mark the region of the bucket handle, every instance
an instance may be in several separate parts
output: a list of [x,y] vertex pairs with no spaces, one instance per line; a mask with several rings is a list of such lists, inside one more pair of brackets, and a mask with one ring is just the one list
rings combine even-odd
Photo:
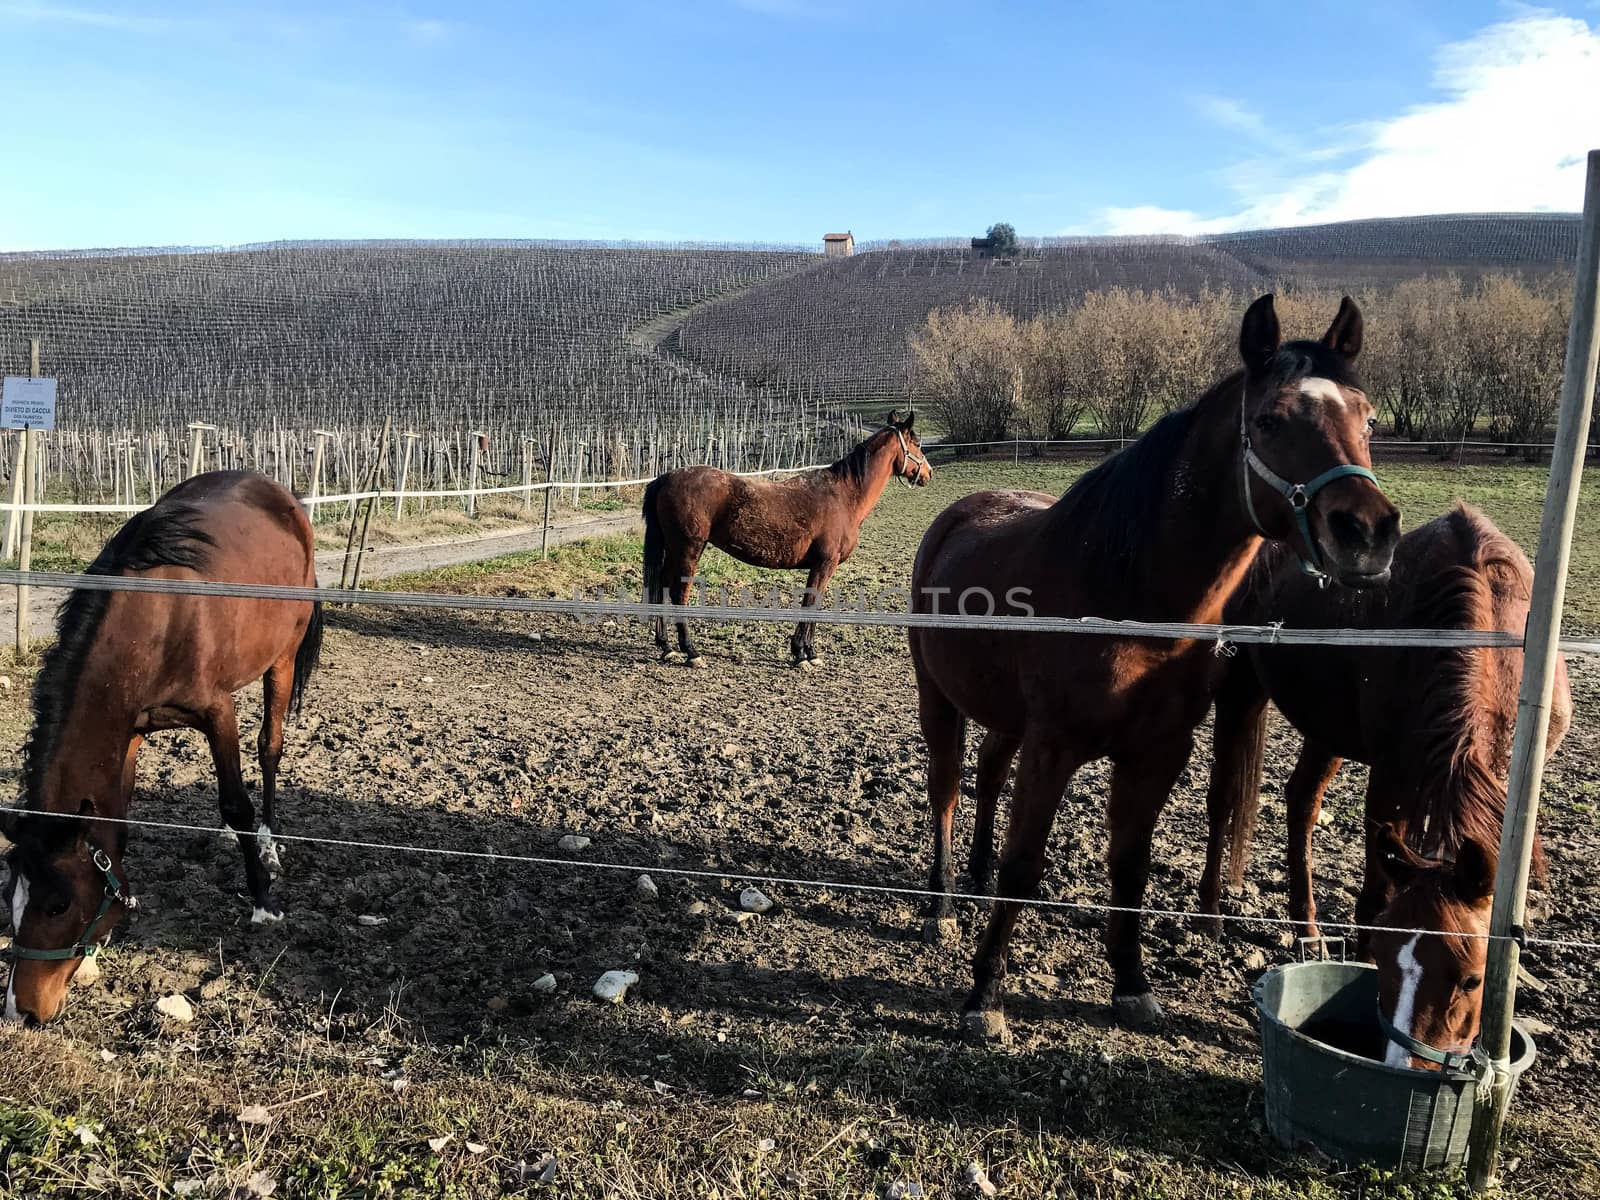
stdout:
[[[1314,937],[1302,936],[1297,939],[1298,962],[1317,961],[1331,961],[1346,962],[1346,939],[1341,936],[1318,936]],[[1333,957],[1336,948],[1337,958]]]

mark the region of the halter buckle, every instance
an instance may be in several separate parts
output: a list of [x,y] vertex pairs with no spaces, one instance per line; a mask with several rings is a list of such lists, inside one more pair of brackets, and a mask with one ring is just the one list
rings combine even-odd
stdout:
[[1291,508],[1298,513],[1308,508],[1310,502],[1310,498],[1303,484],[1295,484],[1287,494],[1286,498]]
[[92,860],[96,868],[101,871],[103,875],[109,875],[112,870],[112,865],[109,858],[103,850],[97,847],[93,850]]

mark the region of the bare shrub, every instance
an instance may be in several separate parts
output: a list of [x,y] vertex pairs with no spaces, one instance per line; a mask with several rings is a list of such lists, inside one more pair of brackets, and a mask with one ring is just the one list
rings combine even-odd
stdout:
[[920,390],[927,395],[951,439],[958,441],[989,441],[1005,439],[1019,403],[1018,329],[1014,318],[991,301],[984,300],[968,308],[936,309],[929,314],[925,327],[909,339]]

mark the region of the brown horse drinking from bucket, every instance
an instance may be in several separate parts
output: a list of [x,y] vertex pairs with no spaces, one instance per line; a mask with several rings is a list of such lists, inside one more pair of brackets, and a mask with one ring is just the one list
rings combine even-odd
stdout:
[[[1310,843],[1326,788],[1346,757],[1367,763],[1365,879],[1355,910],[1356,924],[1460,932],[1486,933],[1494,859],[1498,850],[1523,660],[1521,649],[1268,646],[1250,645],[1231,662],[1217,694],[1207,863],[1201,886],[1201,908],[1218,913],[1224,851],[1231,842],[1229,883],[1240,886],[1258,810],[1269,697],[1305,740],[1287,784],[1289,916],[1313,936],[1317,933]],[[1389,588],[1371,592],[1323,591],[1304,578],[1278,547],[1265,547],[1226,609],[1229,623],[1281,622],[1298,628],[1431,629],[1520,632],[1527,622],[1533,569],[1521,549],[1476,510],[1460,504],[1399,539]],[[1360,941],[1380,968],[1380,989],[1401,1006],[1384,1017],[1406,1038],[1456,1047],[1476,1033],[1486,943],[1479,938],[1373,935]],[[1564,661],[1559,661],[1545,755],[1554,755],[1571,722],[1572,702]],[[1397,1059],[1425,1059],[1391,1037]],[[1535,844],[1535,871],[1542,874],[1542,850]]]
[[[1193,406],[1166,416],[1129,448],[1094,469],[1061,498],[1019,491],[979,492],[944,510],[924,536],[913,574],[913,601],[919,612],[932,611],[939,597],[965,595],[1022,597],[1037,614],[1213,623],[1252,560],[1263,536],[1290,543],[1306,563],[1344,583],[1366,587],[1386,580],[1400,517],[1370,475],[1368,444],[1373,410],[1352,373],[1363,330],[1359,310],[1346,298],[1322,341],[1281,344],[1272,298],[1264,295],[1244,314],[1239,345],[1245,369],[1212,387]],[[1006,1037],[1001,1004],[1007,947],[1023,901],[1036,895],[1044,872],[1046,841],[1063,792],[1079,766],[1105,756],[1115,765],[1109,802],[1111,903],[1134,910],[1143,902],[1156,819],[1191,752],[1193,731],[1208,709],[1217,659],[1211,643],[1070,634],[918,628],[909,634],[929,755],[928,788],[934,836],[932,932],[943,937],[955,931],[949,903],[951,818],[958,795],[966,721],[989,730],[978,755],[979,832],[1020,750],[1011,821],[1000,865],[997,902],[973,964],[975,980],[962,1022],[969,1035]],[[1118,1015],[1135,1024],[1161,1017],[1142,965],[1138,915],[1120,911],[1109,918],[1107,939]],[[981,837],[973,851],[973,878],[986,887],[992,850]]]
[[[891,411],[884,427],[834,464],[781,481],[753,479],[706,466],[689,467],[661,475],[645,488],[644,602],[686,604],[701,554],[708,543],[753,566],[774,568],[808,568],[804,608],[818,603],[835,569],[853,553],[861,527],[893,475],[914,486],[925,486],[933,474],[913,430],[913,414],[898,422]],[[796,666],[819,661],[813,645],[814,625],[802,619],[790,641]],[[681,651],[690,667],[704,666],[684,620],[675,621]],[[655,620],[655,638],[663,660],[670,654],[664,617]]]
[[[275,785],[287,709],[298,701],[317,660],[322,630],[320,606],[311,602],[122,591],[74,590],[59,611],[57,642],[45,655],[33,692],[35,726],[24,753],[25,809],[9,831],[15,846],[9,859],[14,942],[4,1016],[47,1021],[59,1013],[70,978],[124,914],[131,901],[123,864],[127,826],[94,821],[123,819],[132,799],[137,752],[148,733],[178,727],[198,728],[208,738],[218,776],[222,817],[239,836],[255,922],[282,918],[270,894],[269,864],[275,861]],[[295,496],[262,475],[228,471],[196,476],[168,492],[154,507],[135,516],[112,538],[88,570],[90,574],[306,587],[315,586],[312,527]],[[260,829],[242,775],[234,693],[259,677],[264,683],[264,718],[257,748],[264,782]]]

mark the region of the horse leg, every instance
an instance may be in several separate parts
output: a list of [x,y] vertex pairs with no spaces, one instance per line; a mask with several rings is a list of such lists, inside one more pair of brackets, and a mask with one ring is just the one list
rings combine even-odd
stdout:
[[271,877],[261,861],[257,837],[254,832],[255,812],[243,779],[240,755],[240,743],[235,706],[231,695],[225,695],[210,712],[204,714],[202,729],[209,743],[218,777],[220,810],[224,820],[237,837],[244,859],[246,878],[253,905],[252,923],[260,923],[282,920],[283,914],[270,896]]
[[[672,603],[681,607],[689,603],[692,582],[695,578],[699,559],[704,548],[704,542],[696,543],[687,543],[676,549],[676,554],[669,550],[668,561],[671,572],[669,589]],[[680,649],[689,667],[698,669],[704,667],[705,663],[692,639],[687,621],[680,619],[675,622]]]
[[292,653],[278,661],[263,677],[263,719],[257,742],[258,760],[263,778],[262,791],[261,824],[258,830],[258,844],[263,863],[275,877],[281,872],[281,850],[274,839],[279,827],[275,817],[276,777],[282,754],[285,722],[294,680],[294,657]]
[[1342,759],[1308,739],[1304,744],[1285,788],[1285,798],[1288,820],[1288,882],[1290,919],[1303,927],[1303,936],[1317,937],[1312,856],[1312,837],[1320,812],[1325,790],[1342,764]]
[[[145,739],[143,734],[135,734],[130,739],[125,753],[121,779],[121,812],[126,814],[130,809],[136,783],[137,757]],[[121,825],[117,827],[118,850],[119,858],[125,855],[127,843],[129,826]]]
[[974,985],[963,1009],[962,1033],[975,1040],[1007,1042],[1009,1037],[1002,1006],[1008,946],[1024,900],[1035,898],[1044,873],[1047,840],[1060,800],[1073,773],[1083,761],[1071,747],[1063,745],[1057,737],[1033,735],[1023,738],[1004,852],[999,863],[997,892],[999,896],[974,960]]
[[1148,880],[1153,835],[1157,819],[1191,754],[1193,734],[1187,733],[1144,749],[1137,758],[1115,760],[1107,818],[1110,829],[1108,864],[1113,909],[1107,920],[1106,944],[1113,975],[1113,1011],[1119,1022],[1135,1027],[1148,1027],[1164,1017],[1143,969],[1140,914]]
[[958,936],[950,896],[955,881],[951,856],[951,834],[953,814],[958,800],[965,738],[966,719],[931,683],[924,683],[919,690],[919,719],[928,751],[927,789],[933,840],[933,856],[929,885],[932,895],[924,925],[924,940],[937,944],[952,944]]
[[990,892],[993,883],[994,853],[994,824],[998,800],[1020,745],[1020,738],[989,730],[981,744],[977,755],[975,831],[969,859],[969,869],[975,892]]
[[[803,610],[817,606],[837,565],[836,560],[828,560],[810,570],[802,606]],[[818,661],[813,645],[815,624],[802,619],[791,639],[791,649],[795,666],[801,666]]]
[[1265,698],[1247,662],[1230,666],[1226,680],[1217,695],[1213,733],[1213,761],[1207,793],[1208,833],[1206,862],[1199,889],[1200,911],[1206,915],[1197,925],[1214,936],[1222,935],[1221,896],[1224,854],[1231,839],[1230,884],[1242,887],[1246,854],[1258,807],[1265,734]]

